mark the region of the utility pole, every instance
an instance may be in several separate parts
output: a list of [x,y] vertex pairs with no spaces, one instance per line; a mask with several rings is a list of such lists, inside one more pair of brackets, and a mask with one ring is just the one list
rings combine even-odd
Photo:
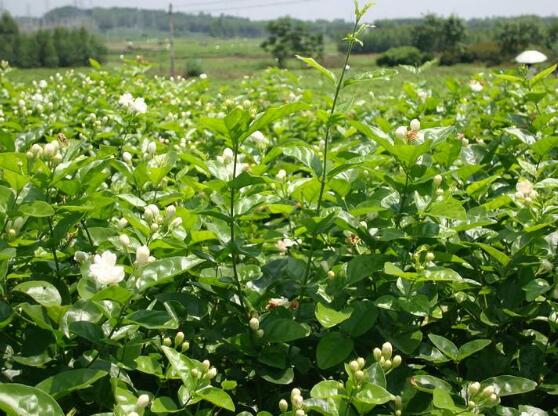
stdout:
[[169,5],[169,44],[170,66],[170,76],[174,78],[175,70],[175,61],[174,38],[174,33],[173,10],[173,6],[171,2]]

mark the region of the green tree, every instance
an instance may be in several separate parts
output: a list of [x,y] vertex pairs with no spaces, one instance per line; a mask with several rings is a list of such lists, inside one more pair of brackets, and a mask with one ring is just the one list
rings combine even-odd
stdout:
[[15,65],[16,57],[16,45],[18,41],[19,34],[18,25],[8,12],[4,12],[0,18],[0,60],[5,60]]
[[444,20],[441,26],[441,30],[440,45],[442,51],[454,51],[459,50],[465,40],[466,36],[466,28],[465,24],[463,20],[456,16],[450,16],[449,18]]
[[501,48],[503,54],[508,55],[512,55],[522,51],[523,50],[532,45],[542,45],[544,41],[544,37],[541,29],[537,22],[531,19],[522,18],[509,21],[502,23],[496,34],[496,40]]
[[59,65],[59,61],[52,34],[50,31],[38,31],[35,35],[37,43],[39,44],[39,55],[40,65],[43,67],[56,67]]
[[288,59],[297,54],[316,57],[323,56],[324,45],[323,34],[312,34],[304,23],[288,18],[281,18],[268,24],[267,29],[269,36],[261,45],[263,49],[271,53],[276,60],[279,67],[284,68]]
[[426,16],[418,26],[416,27],[413,41],[413,45],[423,52],[435,52],[440,50],[441,41],[440,36],[444,29],[444,25],[443,20],[432,14]]

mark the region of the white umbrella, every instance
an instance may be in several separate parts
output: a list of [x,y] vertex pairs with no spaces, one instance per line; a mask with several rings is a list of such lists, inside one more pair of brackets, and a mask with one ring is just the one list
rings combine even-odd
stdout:
[[523,52],[515,58],[515,62],[522,64],[529,64],[527,65],[541,63],[547,61],[547,56],[540,52],[535,50],[529,50]]

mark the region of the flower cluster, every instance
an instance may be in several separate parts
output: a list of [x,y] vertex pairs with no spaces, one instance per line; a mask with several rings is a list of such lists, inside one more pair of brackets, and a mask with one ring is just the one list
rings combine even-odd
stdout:
[[[306,413],[304,409],[304,400],[301,391],[297,388],[292,389],[290,398],[294,416],[305,416]],[[279,408],[282,413],[286,413],[290,407],[288,403],[285,399],[281,399],[279,403]]]
[[376,362],[378,362],[385,371],[389,371],[396,368],[400,366],[402,362],[402,356],[398,355],[393,356],[393,348],[391,342],[387,342],[382,345],[381,349],[377,347],[373,349],[373,356]]
[[401,126],[396,129],[395,134],[398,139],[403,140],[410,144],[415,143],[421,141],[422,138],[420,134],[421,126],[421,122],[417,119],[413,119],[410,123],[409,128],[405,127],[406,126]]
[[147,106],[144,99],[140,97],[134,98],[132,94],[128,93],[124,93],[119,99],[119,105],[132,112],[140,114],[143,114],[147,112]]
[[500,403],[500,397],[497,390],[494,386],[490,385],[483,388],[479,382],[473,382],[468,385],[467,390],[467,405],[469,409],[477,411],[482,409],[482,408],[495,406]]

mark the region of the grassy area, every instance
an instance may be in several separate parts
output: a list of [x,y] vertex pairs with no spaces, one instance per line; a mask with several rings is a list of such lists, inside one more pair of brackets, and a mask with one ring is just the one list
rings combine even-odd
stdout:
[[[220,39],[205,37],[177,38],[175,42],[176,72],[182,75],[186,73],[187,66],[193,63],[199,66],[212,80],[215,85],[220,86],[232,85],[231,81],[255,74],[274,64],[273,58],[259,47],[263,39]],[[128,57],[140,55],[153,64],[152,74],[169,74],[169,52],[166,40],[155,38],[136,40],[130,44],[126,40],[116,39],[108,42],[109,50],[107,66],[118,65],[121,55]],[[441,67],[433,68],[424,75],[425,79],[433,83],[441,83],[449,77],[464,79],[482,70],[482,66],[460,65],[453,67]],[[24,82],[43,79],[57,72],[65,72],[71,69],[30,69],[28,70],[16,70],[11,73],[13,79]],[[351,65],[353,71],[363,72],[376,69],[376,55],[354,55]],[[337,51],[334,43],[327,43],[324,59],[325,66],[332,68],[340,68],[343,63],[343,56]],[[311,87],[318,87],[315,75],[305,77],[309,73],[301,63],[291,60],[288,68],[303,76],[303,84]],[[415,77],[403,71],[389,82],[376,83],[374,88],[387,89],[392,88],[397,89],[406,81]],[[77,68],[78,71],[87,71],[89,68]]]

